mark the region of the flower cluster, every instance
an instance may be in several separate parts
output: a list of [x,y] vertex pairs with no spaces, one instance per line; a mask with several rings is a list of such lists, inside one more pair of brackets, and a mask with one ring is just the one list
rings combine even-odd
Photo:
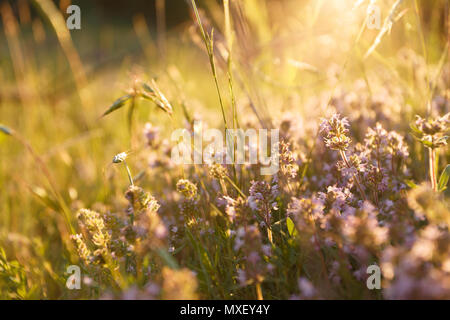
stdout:
[[419,116],[416,116],[416,120],[412,128],[417,135],[421,142],[423,144],[427,147],[433,149],[439,148],[447,145],[447,141],[448,137],[442,135],[449,131],[450,125],[450,112],[443,116],[435,119],[425,119]]
[[335,114],[329,119],[322,119],[320,126],[320,131],[324,138],[325,145],[330,148],[334,150],[338,150],[343,151],[347,149],[351,143],[351,139],[348,135],[349,131],[349,123],[347,118],[341,118],[339,114]]

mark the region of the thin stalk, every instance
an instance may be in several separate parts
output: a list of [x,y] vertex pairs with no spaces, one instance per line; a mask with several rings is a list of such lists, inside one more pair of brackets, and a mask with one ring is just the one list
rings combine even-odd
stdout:
[[[223,4],[224,8],[225,24],[225,33],[227,44],[228,49],[227,66],[227,74],[228,78],[229,90],[231,98],[232,113],[233,121],[233,128],[236,129],[239,125],[237,113],[236,101],[233,86],[232,63],[232,57],[233,39],[230,14],[229,0],[224,0]],[[237,184],[237,173],[235,164],[233,162],[233,169],[234,179]]]
[[199,13],[196,5],[195,0],[191,0],[191,1],[196,18],[205,46],[206,47],[209,59],[211,70],[212,71],[215,84],[218,95],[220,105],[224,123],[225,125],[225,129],[228,129],[228,125],[226,119],[224,106],[220,90],[218,81],[217,72],[214,60],[213,43],[213,31],[210,35],[206,33],[203,27]]
[[[414,6],[416,19],[418,27],[419,40],[420,42],[423,55],[425,62],[425,78],[427,85],[426,87],[427,91],[427,97],[428,97],[430,89],[430,87],[428,77],[428,64],[427,66],[428,58],[426,46],[425,39],[421,22],[421,18],[420,18],[418,1],[414,0]],[[430,101],[427,101],[427,115],[429,116],[431,112],[431,105]]]
[[123,162],[127,171],[127,173],[131,186],[134,186],[134,184],[132,176],[129,168],[125,160]]
[[227,67],[228,67],[227,73],[228,77],[229,87],[231,99],[233,115],[233,128],[237,129],[238,124],[238,120],[236,102],[235,96],[233,88],[232,62],[232,58],[233,38],[230,13],[229,0],[224,0],[223,5],[224,5],[225,25],[225,30],[228,49]]
[[227,188],[223,179],[220,179],[219,181],[222,191],[225,196],[229,195],[228,194]]
[[257,296],[257,300],[264,300],[263,297],[261,286],[260,282],[256,282],[256,286],[255,284]]
[[88,83],[85,71],[80,57],[72,41],[71,34],[67,28],[66,23],[62,14],[51,0],[33,0],[32,3],[47,17],[55,32],[57,38],[66,57],[74,78],[78,94],[84,108],[87,108],[90,102],[90,96],[86,88]]
[[429,148],[429,172],[431,183],[432,189],[435,191],[437,191],[437,185],[436,166],[436,152],[437,152],[435,148]]
[[273,236],[271,228],[271,220],[270,211],[270,207],[265,206],[265,214],[263,218],[267,227],[267,233],[268,239],[272,246],[274,246],[273,240]]
[[42,158],[38,155],[29,142],[15,131],[11,130],[11,136],[13,137],[24,146],[34,159],[48,182],[51,190],[57,201],[60,207],[62,212],[70,234],[75,234],[75,230],[72,224],[71,217],[71,212],[69,208],[61,194],[58,190],[51,174],[48,168]]
[[267,234],[269,241],[273,247],[274,244],[273,241],[273,237],[271,228],[268,225],[267,230]]
[[157,43],[160,55],[161,60],[165,63],[166,51],[166,23],[165,4],[165,0],[157,0],[156,2],[156,6],[157,38]]
[[225,178],[238,192],[243,198],[244,199],[248,198],[245,195],[235,183],[227,176],[225,176]]

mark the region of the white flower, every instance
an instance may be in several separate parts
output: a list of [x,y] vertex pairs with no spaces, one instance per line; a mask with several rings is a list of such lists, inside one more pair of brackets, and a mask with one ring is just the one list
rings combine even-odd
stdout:
[[129,155],[125,152],[121,152],[123,153],[120,153],[114,156],[113,161],[113,163],[119,163],[123,162],[127,157]]

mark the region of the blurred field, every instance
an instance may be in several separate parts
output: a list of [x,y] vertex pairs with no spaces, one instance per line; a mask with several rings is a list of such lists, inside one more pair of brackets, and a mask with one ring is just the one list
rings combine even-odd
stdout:
[[[411,204],[411,192],[430,179],[427,147],[414,139],[410,126],[416,116],[439,118],[450,112],[450,69],[448,59],[448,1],[375,1],[381,10],[381,29],[366,28],[368,1],[230,0],[230,26],[227,30],[223,1],[197,1],[202,24],[208,35],[214,28],[214,58],[218,83],[229,127],[236,123],[245,128],[280,128],[292,148],[296,173],[292,181],[280,183],[280,192],[275,201],[280,208],[272,213],[273,243],[259,224],[258,245],[271,247],[271,255],[261,253],[264,274],[250,278],[246,254],[233,247],[239,227],[255,224],[251,218],[242,225],[228,220],[226,210],[217,199],[225,195],[237,200],[241,192],[250,197],[251,180],[270,181],[249,168],[227,169],[231,182],[209,175],[209,166],[177,166],[170,163],[170,135],[175,128],[190,128],[192,119],[201,119],[213,128],[225,129],[210,63],[190,0],[155,1],[165,10],[152,9],[155,3],[130,5],[126,12],[122,6],[81,2],[81,31],[65,29],[65,9],[71,1],[0,1],[0,124],[5,134],[0,133],[0,250],[0,299],[182,298],[235,299],[341,298],[346,299],[417,298],[450,298],[449,238],[443,237],[443,249],[432,256],[440,277],[422,275],[431,287],[439,278],[443,288],[437,296],[415,289],[405,295],[366,290],[365,280],[358,280],[352,272],[372,262],[380,263],[386,247],[409,248],[406,236],[397,241],[391,227],[388,240],[379,247],[367,249],[372,257],[362,263],[339,246],[325,246],[326,234],[314,245],[292,217],[297,234],[286,223],[292,198],[311,197],[333,185],[344,188],[347,181],[335,168],[339,153],[326,149],[318,133],[320,119],[336,112],[349,119],[352,144],[363,142],[367,129],[378,123],[402,136],[409,149],[399,190],[389,189],[367,200],[377,207],[378,219],[393,227],[395,218],[382,218],[385,200],[394,203],[393,215],[401,218],[405,230],[411,227],[419,239],[422,229],[434,225],[448,233],[450,215],[448,190],[423,196],[440,208],[422,206],[426,219],[405,218],[421,211]],[[119,258],[108,241],[100,261],[85,265],[71,234],[89,235],[75,215],[81,207],[96,210],[104,217],[117,213],[125,222],[128,205],[137,210],[136,204],[124,195],[130,185],[124,167],[110,163],[115,155],[130,150],[127,163],[135,177],[135,183],[159,202],[158,221],[145,222],[149,239],[128,238],[127,227],[109,230],[120,241],[134,244]],[[141,82],[150,83],[153,78],[173,109],[172,116],[146,99],[136,98],[133,104],[101,117],[116,99],[134,90]],[[88,278],[80,291],[66,289],[67,266],[72,264],[80,265]],[[188,179],[197,186],[197,203],[177,190],[178,179]],[[450,161],[448,147],[439,147],[437,172],[439,176]],[[161,223],[167,232],[163,240],[151,235]],[[149,139],[147,122],[159,130],[156,139]],[[348,198],[348,205],[360,210],[362,199]],[[346,271],[341,260],[351,261],[352,271]],[[238,279],[244,270],[248,281],[244,286]],[[194,213],[186,215],[183,208],[189,202]],[[385,277],[383,287],[395,283],[394,278]],[[350,182],[348,189],[358,198],[357,188]],[[333,282],[333,272],[340,275],[341,282]],[[333,269],[337,260],[342,264],[339,271]],[[315,294],[306,294],[310,282]],[[362,240],[349,246],[365,245]]]

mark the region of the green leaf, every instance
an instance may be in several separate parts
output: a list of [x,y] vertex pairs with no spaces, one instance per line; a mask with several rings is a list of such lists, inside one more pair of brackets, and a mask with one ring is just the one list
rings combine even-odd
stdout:
[[173,111],[173,109],[171,105],[167,99],[164,95],[159,89],[154,79],[152,79],[150,85],[142,82],[142,86],[145,92],[140,92],[140,96],[145,99],[153,102],[154,103],[161,109],[170,115],[172,115]]
[[177,262],[171,254],[169,253],[164,249],[161,248],[157,250],[157,252],[159,255],[171,269],[179,269],[179,266]]
[[154,95],[150,95],[144,92],[140,93],[140,95],[142,98],[152,102],[156,104],[158,104],[158,102],[155,96]]
[[419,130],[415,124],[411,123],[410,126],[410,127],[414,133],[415,133],[420,136],[423,135],[422,131]]
[[427,140],[421,139],[420,142],[427,147],[431,148],[433,147],[433,143],[432,142]]
[[46,190],[40,187],[36,186],[30,186],[29,188],[32,193],[44,203],[47,207],[51,208],[57,212],[60,208],[60,207],[56,201],[50,197]]
[[134,120],[133,118],[136,107],[135,99],[132,99],[131,104],[128,110],[128,115],[127,119],[128,123],[128,127],[130,135],[132,134],[133,120]]
[[438,190],[441,191],[445,190],[450,177],[450,164],[447,164],[446,168],[442,171],[439,181],[438,186]]
[[287,217],[286,222],[289,235],[293,237],[297,235],[298,234],[294,223],[290,217]]
[[10,129],[7,127],[1,124],[0,125],[0,131],[7,135],[11,135],[12,133],[11,129]]
[[413,189],[418,187],[413,180],[404,180],[404,183],[409,186],[409,187]]
[[127,101],[132,98],[132,95],[128,94],[119,98],[115,101],[114,102],[102,116],[102,117],[124,106]]
[[147,83],[143,82],[142,85],[143,89],[148,92],[152,94],[156,93],[155,92]]

